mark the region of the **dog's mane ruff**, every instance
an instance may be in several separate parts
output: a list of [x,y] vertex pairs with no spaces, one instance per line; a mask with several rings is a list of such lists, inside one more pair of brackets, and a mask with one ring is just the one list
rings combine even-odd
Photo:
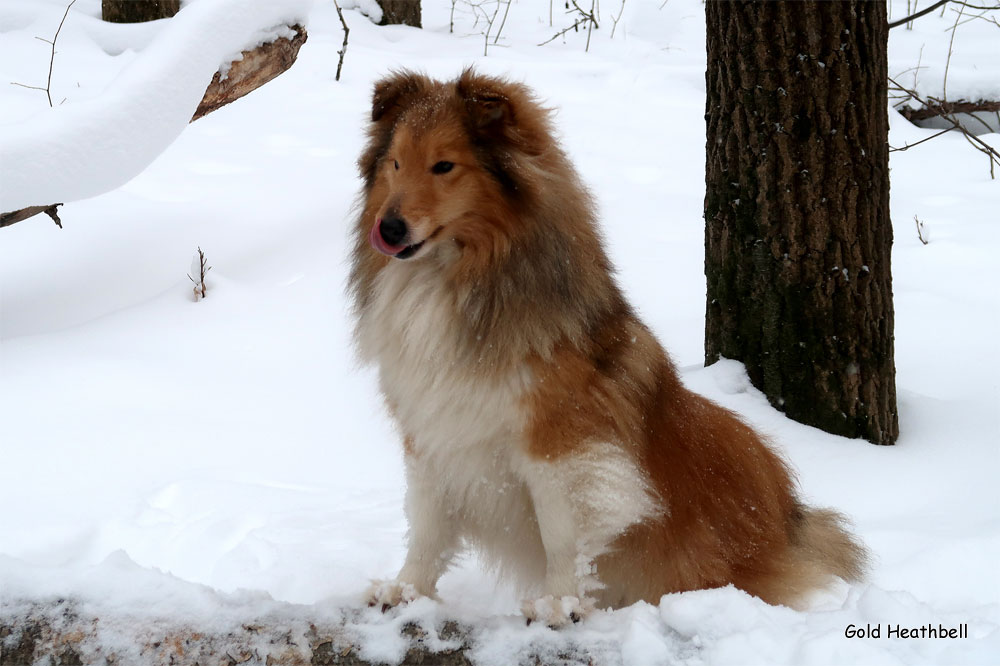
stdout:
[[521,209],[521,216],[532,210],[531,219],[523,219],[516,225],[517,233],[487,263],[477,265],[455,277],[459,309],[469,329],[468,340],[475,345],[475,353],[492,366],[515,363],[533,354],[547,359],[558,342],[582,345],[590,339],[590,332],[610,311],[620,309],[624,301],[610,275],[610,265],[593,225],[590,195],[582,188],[565,188],[566,180],[553,179],[552,187],[539,186],[540,200]]
[[[505,230],[486,261],[476,261],[460,267],[455,277],[460,308],[470,328],[472,342],[490,341],[486,352],[498,366],[517,361],[534,354],[547,359],[557,343],[584,345],[593,329],[609,312],[629,309],[612,278],[613,268],[604,251],[595,218],[595,202],[554,138],[550,109],[544,107],[524,84],[479,75],[467,68],[459,78],[455,87],[468,106],[467,128],[483,168],[494,176],[509,205],[496,208],[494,225]],[[479,127],[485,114],[502,118],[489,132]],[[483,348],[479,343],[477,353],[482,354]]]

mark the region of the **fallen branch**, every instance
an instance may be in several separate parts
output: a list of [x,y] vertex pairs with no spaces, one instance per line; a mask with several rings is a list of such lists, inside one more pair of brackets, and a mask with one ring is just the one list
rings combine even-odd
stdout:
[[[294,25],[290,27],[296,34],[291,38],[281,37],[274,41],[242,53],[242,59],[233,62],[225,79],[217,72],[209,85],[203,98],[191,120],[195,120],[236,100],[268,82],[291,67],[295,61],[299,50],[307,39],[307,33],[301,25]],[[6,213],[0,213],[0,229],[41,213],[46,213],[62,228],[61,222],[56,213],[56,207],[63,204],[33,206]]]
[[58,203],[46,206],[35,206],[26,208],[16,211],[0,214],[0,228],[8,226],[38,214],[43,213],[49,215],[58,227],[62,228],[61,221],[57,213],[57,207],[64,204]]
[[940,101],[930,99],[930,104],[918,109],[903,108],[898,110],[908,120],[912,122],[946,114],[986,112],[992,113],[1000,111],[1000,101],[994,100],[983,100],[973,101],[961,100],[953,102]]
[[[995,178],[995,167],[1000,165],[1000,152],[962,126],[952,113],[945,112],[937,115],[952,125],[951,129],[960,132],[973,147],[986,155],[989,161],[991,179]],[[944,101],[931,98],[927,100],[923,99],[913,90],[905,88],[890,76],[889,81],[897,90],[906,94],[925,107],[930,107],[935,104],[942,105]]]
[[295,61],[299,50],[308,38],[305,29],[299,25],[294,25],[290,27],[297,34],[290,39],[282,37],[249,51],[243,51],[241,60],[234,61],[225,79],[217,71],[192,119],[194,121],[211,112],[242,97],[276,77],[291,67]]

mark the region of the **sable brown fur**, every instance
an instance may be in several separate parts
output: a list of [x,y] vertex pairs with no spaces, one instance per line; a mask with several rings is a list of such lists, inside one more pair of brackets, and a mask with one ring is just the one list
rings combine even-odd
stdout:
[[[592,199],[554,139],[548,113],[525,86],[465,70],[457,80],[443,83],[412,72],[396,72],[375,85],[367,145],[358,163],[365,184],[355,235],[350,285],[359,322],[356,335],[363,357],[379,365],[386,400],[404,435],[412,551],[394,587],[377,587],[371,603],[400,603],[412,583],[418,594],[431,594],[453,551],[430,552],[432,540],[450,544],[458,537],[479,546],[505,570],[509,559],[543,558],[544,562],[516,562],[511,570],[545,571],[543,591],[558,598],[586,598],[617,607],[642,599],[656,603],[662,594],[732,584],[771,603],[794,604],[834,575],[853,581],[864,573],[865,551],[844,529],[839,514],[802,506],[786,464],[736,415],[685,389],[665,351],[633,312],[616,285],[597,228]],[[417,254],[404,260],[377,252],[368,242],[388,215],[404,218]],[[580,574],[568,584],[567,563],[583,554],[597,566],[594,581]],[[528,605],[554,626],[567,620],[550,606]],[[443,159],[455,165],[447,174],[435,174],[430,167]],[[502,505],[525,516],[496,515]],[[567,554],[575,539],[582,551]]]

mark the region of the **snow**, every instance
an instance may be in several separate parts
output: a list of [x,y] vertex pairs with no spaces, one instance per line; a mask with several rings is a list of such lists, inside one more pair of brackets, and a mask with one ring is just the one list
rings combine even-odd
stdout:
[[[424,30],[374,24],[355,10],[344,10],[352,31],[341,83],[332,81],[343,33],[331,3],[251,1],[221,20],[236,0],[193,0],[174,19],[136,27],[100,24],[98,0],[78,0],[60,35],[53,84],[57,109],[49,109],[43,93],[4,84],[0,93],[0,210],[64,200],[62,231],[40,216],[0,231],[0,619],[23,617],[34,603],[67,597],[102,619],[98,638],[83,645],[138,659],[136,636],[187,625],[223,634],[251,620],[284,626],[301,646],[312,622],[340,626],[366,658],[399,662],[410,643],[399,632],[414,622],[434,649],[456,645],[442,625],[453,618],[473,628],[469,655],[476,664],[510,664],[534,654],[544,662],[589,657],[602,664],[995,663],[1000,646],[1000,504],[996,484],[1000,468],[1000,375],[995,348],[1000,322],[995,260],[1000,248],[1000,186],[964,139],[949,134],[891,156],[896,357],[901,436],[894,448],[838,438],[790,421],[771,408],[734,361],[701,368],[705,285],[703,276],[704,22],[698,0],[628,3],[613,40],[604,23],[584,53],[584,32],[537,47],[570,21],[557,10],[550,28],[546,3],[514,3],[498,44],[482,57],[484,26],[459,10],[449,35],[450,2],[424,2]],[[398,439],[380,404],[373,375],[354,361],[345,294],[347,231],[359,182],[354,172],[373,82],[392,67],[410,66],[447,78],[470,64],[527,82],[553,109],[562,141],[597,197],[609,248],[625,292],[675,358],[689,387],[742,414],[770,437],[796,468],[807,501],[845,511],[877,558],[869,581],[818,594],[807,613],[769,606],[732,588],[686,593],[592,617],[558,632],[523,622],[516,594],[465,557],[442,579],[439,602],[424,599],[384,614],[361,604],[370,579],[394,575],[404,556],[402,462]],[[187,121],[212,74],[233,54],[274,27],[305,15],[309,38],[293,68],[256,92],[189,125]],[[66,6],[60,1],[0,0],[0,80],[37,84],[47,74],[48,46],[33,38],[53,34]],[[939,95],[951,22],[935,14],[890,32],[890,74],[915,66],[922,43],[921,92]],[[996,28],[977,20],[959,27],[948,83],[949,99],[997,90]],[[847,638],[847,627],[938,625],[969,625],[969,639]],[[190,261],[200,245],[211,267],[205,300],[191,299]],[[913,143],[932,134],[890,111],[890,145]],[[914,215],[931,235],[927,246],[917,238]]]
[[[10,211],[30,206],[71,201],[91,197],[121,186],[147,166],[175,140],[190,121],[208,85],[221,63],[225,75],[229,64],[240,52],[291,32],[282,26],[302,20],[313,0],[202,0],[188,4],[171,20],[162,22],[164,27],[133,63],[118,74],[98,98],[58,107],[0,127],[0,209]],[[16,3],[9,19],[0,18],[0,24],[16,24],[24,15],[24,7]],[[71,19],[86,24],[100,19],[73,14]],[[94,169],[96,159],[102,168]]]

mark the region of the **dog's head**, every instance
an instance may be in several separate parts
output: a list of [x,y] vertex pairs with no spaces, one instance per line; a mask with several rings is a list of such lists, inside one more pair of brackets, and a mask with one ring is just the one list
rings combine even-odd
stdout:
[[413,72],[396,72],[375,84],[368,144],[358,164],[365,183],[366,204],[361,223],[367,227],[367,240],[374,250],[403,261],[429,254],[436,244],[447,241],[462,249],[492,251],[498,239],[513,233],[514,209],[532,194],[531,160],[545,152],[550,142],[547,115],[523,85],[465,70],[455,81],[441,82]]

